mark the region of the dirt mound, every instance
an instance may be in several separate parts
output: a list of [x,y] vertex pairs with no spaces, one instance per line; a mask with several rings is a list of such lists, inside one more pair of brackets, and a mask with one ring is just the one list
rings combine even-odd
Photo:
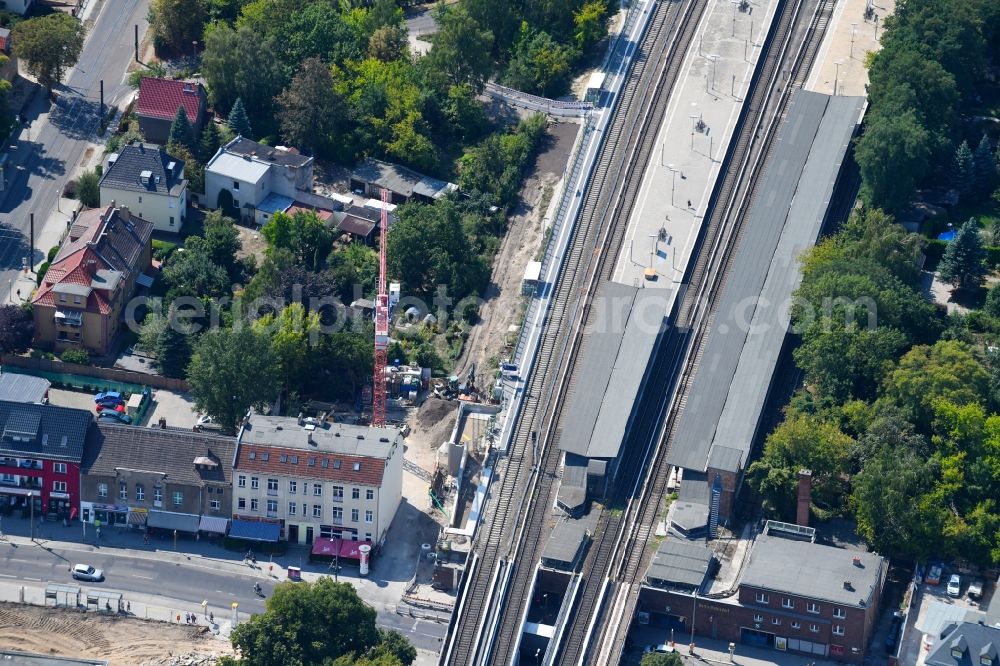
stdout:
[[452,420],[458,408],[458,402],[445,400],[431,396],[420,406],[416,416],[415,430],[419,430],[428,431],[435,428],[443,421],[448,420]]
[[[206,655],[232,654],[229,644],[194,627],[70,610],[4,603],[0,603],[0,648],[54,656],[84,657],[108,660],[110,664],[121,665],[174,663],[181,664],[200,664]],[[156,661],[171,658],[174,654],[186,656],[179,661]]]

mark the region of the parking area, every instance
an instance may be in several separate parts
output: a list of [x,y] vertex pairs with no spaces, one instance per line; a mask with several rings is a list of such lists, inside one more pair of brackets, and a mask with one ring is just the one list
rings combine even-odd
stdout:
[[948,594],[949,579],[953,572],[945,566],[938,584],[924,582],[918,586],[911,609],[899,656],[899,664],[923,665],[927,655],[946,626],[952,622],[977,621],[977,614],[987,607],[995,591],[992,585],[984,584],[982,598],[978,600],[970,599],[968,593],[970,582],[983,579],[975,576],[960,575],[960,596],[955,597]]
[[[193,428],[198,417],[191,394],[175,392],[163,389],[155,389],[152,393],[152,403],[142,423],[136,424],[144,426],[158,423],[161,417],[165,419],[168,426],[187,429]],[[54,405],[94,411],[94,392],[51,388],[49,392],[49,402]]]

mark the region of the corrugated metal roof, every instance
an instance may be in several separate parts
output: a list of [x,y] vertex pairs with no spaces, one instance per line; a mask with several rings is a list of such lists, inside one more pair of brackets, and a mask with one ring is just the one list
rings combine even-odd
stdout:
[[677,586],[692,588],[700,588],[709,572],[714,558],[714,551],[702,542],[690,542],[668,536],[659,546],[654,557],[647,570],[646,578],[649,583],[658,587]]

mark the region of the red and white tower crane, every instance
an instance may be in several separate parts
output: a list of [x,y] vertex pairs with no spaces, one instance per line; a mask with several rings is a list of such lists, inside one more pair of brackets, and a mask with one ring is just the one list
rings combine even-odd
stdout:
[[379,242],[379,266],[378,289],[375,305],[373,394],[372,411],[372,426],[382,428],[386,426],[386,376],[387,352],[389,341],[389,306],[386,280],[388,211],[390,192],[384,187],[381,191],[381,212]]

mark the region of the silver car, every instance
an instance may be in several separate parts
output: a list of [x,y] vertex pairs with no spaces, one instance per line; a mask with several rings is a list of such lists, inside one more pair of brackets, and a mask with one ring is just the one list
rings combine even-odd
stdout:
[[98,569],[90,565],[82,564],[75,564],[72,569],[72,576],[74,579],[94,582],[98,582],[104,580],[104,574],[103,570]]

